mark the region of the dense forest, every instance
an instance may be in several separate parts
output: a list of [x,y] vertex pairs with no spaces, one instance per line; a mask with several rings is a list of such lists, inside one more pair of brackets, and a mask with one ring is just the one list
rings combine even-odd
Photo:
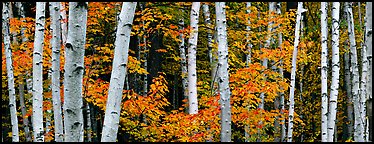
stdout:
[[372,140],[372,2],[2,2],[2,102],[1,106],[2,142],[367,142]]

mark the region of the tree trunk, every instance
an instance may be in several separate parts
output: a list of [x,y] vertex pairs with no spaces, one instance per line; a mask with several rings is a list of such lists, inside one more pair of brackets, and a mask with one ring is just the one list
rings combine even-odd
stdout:
[[372,72],[371,74],[372,70],[372,2],[367,2],[366,5],[366,10],[365,33],[365,44],[367,51],[368,66],[369,70],[367,84],[367,101],[368,99],[367,108],[367,112],[369,124],[368,122],[367,125],[370,125],[366,127],[370,130],[366,130],[367,132],[366,136],[370,137],[367,139],[370,141],[372,141],[372,135],[371,137],[372,129]]
[[[204,23],[207,28],[207,32],[208,46],[208,55],[210,64],[212,69],[211,72],[212,83],[214,83],[215,71],[214,66],[215,68],[215,59],[213,55],[213,41],[212,26],[210,16],[209,5],[205,3],[202,5],[204,16]],[[212,88],[213,90],[213,87]]]
[[361,73],[360,90],[360,108],[361,120],[363,127],[364,139],[366,142],[366,136],[367,138],[366,131],[366,112],[367,86],[367,82],[368,76],[367,78],[368,72],[368,62],[366,48],[362,42],[361,44],[362,47],[361,52],[361,65],[362,69]]
[[33,115],[32,119],[33,125],[34,138],[34,142],[44,142],[43,118],[43,105],[42,107],[43,101],[43,85],[42,72],[43,68],[42,61],[44,41],[44,37],[45,15],[45,10],[46,2],[37,2],[36,5],[36,16],[35,39],[34,43],[33,62],[33,87],[32,85],[33,93]]
[[55,134],[54,134],[56,143],[57,142],[63,142],[64,138],[63,128],[62,113],[61,107],[60,86],[60,59],[61,37],[61,28],[60,19],[61,21],[60,14],[60,3],[56,2],[51,2],[50,12],[51,16],[51,25],[52,37],[51,41],[52,49],[52,81],[51,85],[52,91],[53,111],[54,115],[54,129]]
[[353,82],[352,91],[353,100],[354,112],[354,119],[355,117],[354,126],[354,141],[360,142],[364,141],[363,134],[363,129],[364,129],[363,125],[361,121],[359,97],[359,73],[357,61],[357,54],[355,37],[354,30],[354,26],[352,8],[352,3],[346,2],[345,5],[345,9],[347,17],[348,25],[348,33],[350,42],[351,60],[352,73],[353,77],[352,84]]
[[86,103],[86,113],[87,125],[86,129],[87,133],[87,142],[92,142],[92,134],[91,136],[92,131],[91,116],[91,112],[90,108],[89,103]]
[[19,77],[23,80],[22,81],[19,85],[20,102],[21,109],[23,122],[25,135],[26,141],[27,142],[31,142],[32,139],[31,138],[29,127],[29,122],[27,117],[26,116],[26,111],[27,113],[25,102],[25,97],[24,92],[25,92],[24,88],[25,86],[24,82],[25,82],[23,78],[23,74],[22,73]]
[[[248,21],[247,19],[248,25],[247,27],[246,25],[246,32],[247,30],[246,38],[247,46],[247,50],[248,54],[246,56],[246,67],[250,67],[249,66],[251,63],[251,52],[252,44],[250,42],[249,38],[249,34],[251,30],[250,23],[250,18],[248,15]],[[249,142],[248,139],[250,136],[248,132],[249,130],[250,132],[250,128],[247,124],[245,127],[245,142]],[[246,9],[247,14],[250,14],[251,12],[250,8],[251,6],[251,2],[246,2],[246,7],[247,11]],[[248,109],[249,111],[249,106]]]
[[190,20],[190,24],[192,29],[191,32],[189,41],[188,54],[188,85],[189,99],[188,97],[189,103],[189,114],[197,114],[198,112],[197,88],[197,84],[196,61],[197,40],[198,38],[198,24],[199,16],[200,2],[193,2],[192,5]]
[[350,64],[349,51],[348,45],[348,41],[347,39],[344,43],[345,50],[348,51],[344,53],[344,72],[345,74],[344,79],[345,87],[347,95],[347,102],[348,100],[347,109],[347,122],[348,120],[347,129],[347,137],[352,137],[353,131],[353,111],[352,102],[352,98],[351,85],[352,87],[351,80],[350,68],[351,69],[349,62]]
[[231,116],[230,93],[229,80],[228,67],[229,69],[228,60],[228,47],[227,40],[226,23],[227,25],[225,10],[225,2],[216,2],[216,20],[218,36],[217,40],[218,44],[218,79],[221,108],[221,142],[230,142],[231,140]]
[[[282,119],[281,122],[282,123],[280,127],[281,129],[281,136],[280,138],[281,142],[284,142],[286,138],[286,130],[285,119]],[[284,92],[281,92],[280,95],[280,108],[281,114],[283,117],[285,109],[284,104]],[[281,32],[279,32],[278,35],[278,47],[280,47],[281,51],[283,50],[282,45],[283,41],[283,37]],[[283,82],[283,60],[280,60],[279,65],[280,65],[279,70],[278,70],[282,80]],[[281,14],[281,2],[277,2],[276,9],[277,14],[280,16]],[[282,90],[285,88],[281,87],[281,91]]]
[[339,73],[340,69],[339,58],[339,11],[340,3],[338,2],[333,2],[332,7],[332,78],[330,94],[329,103],[329,109],[327,129],[327,141],[329,142],[333,142],[334,140],[334,133],[337,107],[338,94],[339,84]]
[[[179,20],[179,25],[180,37],[181,43],[179,44],[179,48],[181,60],[182,79],[182,86],[184,98],[186,100],[188,100],[188,92],[187,85],[188,87],[187,72],[187,66],[185,50],[185,44],[183,32],[184,30],[184,20],[185,19],[181,18]],[[186,107],[185,110],[186,113],[188,113],[188,107]],[[186,103],[187,105],[187,102]]]
[[12,51],[10,43],[10,38],[9,11],[9,7],[10,3],[6,1],[3,5],[2,26],[4,34],[4,46],[6,57],[6,65],[8,82],[9,100],[9,105],[11,121],[12,133],[12,142],[19,142],[19,137],[18,122],[17,118],[16,101],[15,91],[14,84],[14,79],[12,57]]
[[68,22],[66,14],[66,9],[65,2],[60,2],[60,7],[61,11],[60,9],[61,26],[62,42],[65,47],[65,45],[67,40],[68,32],[68,27],[67,22]]
[[[148,65],[147,60],[148,56],[147,43],[147,39],[146,39],[147,37],[146,32],[144,27],[142,27],[142,29],[144,33],[142,37],[143,37],[143,42],[144,44],[143,48],[144,56],[144,68],[147,72],[148,71],[147,69]],[[144,77],[144,81],[143,79],[144,83],[143,90],[143,95],[146,96],[148,92],[148,74],[145,74]],[[140,7],[142,11],[144,10],[145,6],[146,5],[142,2],[140,2]],[[145,23],[146,22],[142,21],[142,24],[145,25]]]
[[66,43],[65,54],[65,62],[64,85],[64,101],[63,105],[65,137],[65,142],[83,142],[84,138],[83,119],[83,111],[82,86],[82,81],[84,70],[84,57],[86,38],[87,9],[88,3],[86,2],[69,2],[69,18],[68,35]]
[[290,102],[289,111],[289,116],[288,129],[287,142],[292,142],[293,123],[294,113],[294,97],[295,83],[296,69],[297,51],[298,46],[300,37],[299,38],[300,30],[301,14],[307,10],[303,9],[303,4],[302,2],[298,2],[297,16],[296,18],[295,37],[294,48],[293,52],[292,61],[291,78],[290,91],[289,104]]
[[328,13],[327,14],[328,10],[327,2],[321,2],[321,44],[322,48],[321,59],[321,95],[322,99],[321,106],[322,111],[321,114],[321,141],[323,142],[327,142],[327,138],[328,108],[328,96],[327,89],[328,91],[327,81],[327,77],[328,65],[327,67],[328,59],[328,49],[327,45],[328,29],[328,21],[327,17]]
[[119,21],[117,27],[113,64],[111,77],[105,114],[104,122],[101,141],[104,142],[116,142],[119,123],[120,114],[122,97],[124,83],[127,71],[126,72],[128,57],[128,53],[130,41],[130,34],[132,27],[136,5],[136,2],[123,2],[122,9],[119,17]]

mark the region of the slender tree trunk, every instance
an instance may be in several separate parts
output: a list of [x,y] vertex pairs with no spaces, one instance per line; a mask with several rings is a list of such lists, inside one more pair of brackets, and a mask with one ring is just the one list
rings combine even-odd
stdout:
[[302,2],[298,2],[297,16],[296,19],[295,38],[293,54],[292,59],[291,79],[290,91],[289,104],[290,102],[289,111],[289,116],[288,129],[287,142],[292,142],[293,125],[294,111],[294,96],[295,84],[296,68],[297,50],[300,38],[299,36],[300,32],[300,26],[301,18],[301,14],[306,11],[303,7],[303,3]]
[[[144,68],[147,72],[148,71],[147,69],[148,65],[147,60],[148,56],[147,43],[147,39],[146,39],[147,37],[146,32],[144,27],[142,27],[143,32],[144,32],[143,36],[143,40],[144,46],[143,45],[144,59]],[[146,96],[148,92],[148,74],[146,74],[145,73],[144,78],[143,95]],[[142,2],[140,2],[140,6],[141,10],[144,10],[145,6],[146,5]],[[142,21],[142,24],[145,25],[145,21]]]
[[[249,34],[251,30],[250,23],[251,25],[250,21],[250,17],[248,15],[248,21],[247,19],[248,26],[246,26],[246,30],[247,32],[246,36],[247,48],[248,54],[246,56],[246,67],[250,67],[249,66],[251,63],[251,52],[252,44],[250,42],[249,38]],[[245,127],[245,142],[249,142],[248,139],[250,136],[248,132],[250,131],[250,128],[247,124]],[[246,7],[247,11],[246,9],[247,14],[250,14],[251,12],[250,8],[251,6],[251,2],[246,2]],[[248,106],[248,110],[250,109]]]
[[[184,30],[184,20],[185,19],[181,18],[179,20],[179,25],[180,37],[181,43],[179,44],[179,48],[181,60],[182,79],[182,86],[184,98],[186,101],[188,98],[188,92],[187,85],[188,87],[187,70],[187,66],[185,50],[185,44],[183,32]],[[188,105],[185,109],[185,112],[188,113]],[[186,106],[188,103],[189,102],[186,102]]]
[[227,40],[226,23],[227,25],[225,10],[225,2],[216,2],[216,20],[218,36],[217,40],[218,42],[218,72],[219,88],[221,107],[221,142],[230,142],[231,140],[231,116],[230,93],[229,80],[228,67],[229,69],[228,60],[228,47]]
[[60,19],[61,21],[60,14],[60,3],[56,2],[52,2],[50,3],[51,25],[52,37],[51,41],[52,49],[52,81],[51,85],[52,91],[53,111],[54,115],[54,129],[55,134],[54,134],[56,143],[57,142],[63,142],[64,138],[63,128],[62,113],[61,107],[60,86],[60,59],[61,37],[61,28]]
[[348,45],[348,41],[347,39],[344,43],[345,50],[348,51],[344,53],[344,72],[345,74],[344,79],[345,87],[347,95],[347,102],[348,100],[347,109],[347,122],[348,120],[347,128],[348,132],[347,133],[348,136],[346,137],[352,137],[353,131],[353,111],[352,102],[352,98],[351,85],[352,87],[351,80],[350,68],[351,69],[349,62],[350,64],[349,51]]
[[67,40],[68,32],[68,20],[66,14],[66,9],[65,2],[60,2],[60,10],[61,8],[60,12],[61,22],[61,26],[62,42],[65,47],[65,45]]
[[43,88],[42,69],[43,71],[42,62],[43,49],[44,43],[43,44],[44,39],[44,35],[45,17],[45,10],[46,2],[37,2],[36,5],[36,16],[35,39],[34,43],[33,62],[33,117],[32,117],[34,137],[34,142],[44,142],[43,118],[43,105],[42,107],[43,101]]
[[357,54],[355,37],[354,30],[354,26],[352,8],[352,3],[346,2],[345,5],[345,9],[347,17],[348,25],[348,33],[350,42],[351,60],[352,73],[353,77],[352,84],[353,82],[352,91],[353,100],[354,112],[354,119],[355,117],[354,126],[354,141],[361,142],[364,140],[363,135],[363,125],[361,121],[360,109],[360,105],[359,100],[360,100],[359,93],[359,73],[357,61]]
[[[26,142],[31,142],[32,140],[29,127],[29,123],[28,118],[25,118],[26,113],[25,98],[24,96],[25,92],[24,88],[25,84],[23,78],[24,78],[22,74],[20,76],[22,80],[22,83],[18,86],[20,86],[20,100],[21,110],[23,118],[24,129],[26,140]],[[22,18],[21,20],[22,22],[26,22],[25,17],[24,10],[23,6],[21,2],[16,2],[16,5],[18,9],[18,13],[21,17]],[[26,43],[28,39],[27,38],[24,33],[25,33],[26,28],[25,27],[21,27],[21,32],[20,30],[22,41],[22,43]],[[27,87],[27,84],[26,85]]]
[[82,81],[84,69],[84,57],[86,38],[87,9],[88,3],[86,2],[69,2],[69,23],[72,24],[68,26],[68,35],[66,43],[65,54],[65,62],[64,85],[64,101],[63,105],[65,136],[65,142],[83,142],[84,138],[83,117],[83,111],[82,86]]
[[334,140],[334,132],[336,121],[337,102],[338,98],[339,80],[339,73],[340,69],[339,58],[339,11],[340,3],[338,2],[333,2],[332,7],[332,78],[330,94],[329,103],[329,109],[328,122],[327,127],[328,125],[327,137],[327,141],[329,142],[333,142]]
[[327,17],[328,13],[327,14],[328,10],[327,2],[321,2],[321,44],[322,48],[321,59],[321,68],[322,66],[321,73],[321,95],[322,99],[321,106],[322,111],[321,114],[321,134],[322,142],[327,142],[327,138],[328,138],[327,134],[328,112],[328,94],[327,92],[328,88],[327,81],[327,77],[328,65],[327,67],[328,59],[327,57],[328,55],[327,39],[328,35],[328,21]]
[[27,142],[31,142],[32,139],[31,138],[29,127],[29,122],[27,117],[26,119],[26,111],[27,113],[25,102],[25,97],[24,92],[25,92],[24,88],[25,86],[24,82],[25,82],[23,78],[23,74],[21,74],[20,77],[22,80],[22,81],[19,85],[20,102],[21,109],[23,122],[25,135],[26,141]]
[[209,5],[205,3],[202,5],[204,16],[204,23],[207,28],[207,32],[208,46],[208,55],[210,64],[212,69],[211,72],[212,81],[213,81],[215,73],[214,68],[212,68],[216,65],[214,64],[213,51],[213,40],[212,29],[211,31],[212,26],[210,16]]
[[367,112],[368,118],[369,124],[368,122],[366,128],[367,126],[366,134],[369,138],[367,139],[370,141],[372,141],[372,135],[371,137],[372,129],[372,2],[366,2],[366,10],[365,33],[365,44],[367,51],[368,66],[369,70],[367,84],[367,101],[368,99],[367,108]]
[[121,104],[122,96],[122,92],[127,71],[126,72],[128,57],[128,53],[130,41],[130,34],[132,27],[136,5],[136,2],[123,2],[122,9],[119,17],[119,21],[117,26],[117,30],[115,44],[115,49],[114,54],[113,65],[111,77],[105,114],[104,122],[101,141],[104,142],[116,142],[120,116]]
[[[12,39],[13,44],[18,45],[17,32],[16,31],[12,31],[11,33]],[[13,11],[12,1],[11,3],[10,1],[9,6],[9,19],[10,19],[14,18]]]
[[[52,117],[51,119],[52,109],[51,111],[50,107],[44,107],[48,109],[45,110],[45,119],[46,123],[45,128],[45,137],[50,137],[50,133],[49,133],[51,129],[51,121]],[[52,73],[51,69],[49,69],[47,70],[47,74],[48,76],[47,81],[51,81],[51,77]],[[46,98],[45,97],[44,102],[48,102],[49,104],[51,102],[51,98]],[[48,93],[49,92],[51,91],[51,87],[50,85],[47,89]],[[45,142],[49,142],[52,140],[48,138],[49,139],[45,139]]]
[[189,103],[189,114],[197,114],[198,112],[197,88],[196,83],[197,83],[196,62],[197,38],[198,40],[198,24],[199,16],[200,2],[193,2],[192,5],[190,20],[190,24],[192,29],[191,32],[189,41],[188,54],[188,85],[189,99],[188,97]]
[[9,12],[9,7],[10,3],[6,1],[3,5],[2,26],[4,34],[4,49],[6,56],[6,63],[8,83],[9,99],[9,105],[11,121],[12,133],[12,142],[19,142],[19,137],[18,122],[17,118],[16,101],[15,91],[14,84],[14,78],[12,62],[12,51],[10,43],[10,39]]
[[367,82],[368,76],[367,78],[368,72],[368,62],[366,48],[361,42],[362,49],[361,50],[361,62],[362,68],[360,86],[360,106],[361,122],[363,126],[364,139],[366,142],[366,136],[367,138],[366,131],[366,111],[367,93]]
[[[282,119],[281,122],[282,124],[280,126],[281,131],[281,135],[280,138],[281,142],[284,142],[286,138],[286,130],[285,119]],[[285,109],[284,104],[284,92],[281,92],[280,95],[280,108],[281,114],[283,117]],[[283,37],[281,32],[279,32],[278,35],[278,48],[279,46],[282,52],[282,49]],[[280,64],[280,66],[278,71],[281,76],[282,82],[283,80],[283,60],[280,60],[279,66]],[[280,16],[281,14],[281,2],[277,2],[276,9],[277,14]],[[283,90],[284,88],[282,87],[279,89]]]
[[91,116],[91,112],[90,108],[89,103],[86,103],[86,113],[87,125],[86,129],[87,133],[87,142],[92,142],[92,134],[91,136],[92,131]]

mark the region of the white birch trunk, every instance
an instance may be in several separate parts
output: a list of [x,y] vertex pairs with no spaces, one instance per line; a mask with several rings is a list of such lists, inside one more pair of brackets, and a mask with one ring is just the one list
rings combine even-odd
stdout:
[[[281,136],[280,138],[281,142],[284,142],[286,138],[286,128],[285,119],[282,119],[281,122],[282,123],[280,127],[281,127]],[[280,101],[281,115],[285,114],[284,113],[285,108],[284,99],[284,92],[281,92],[280,95]],[[283,50],[282,45],[283,41],[283,37],[281,32],[279,32],[278,35],[278,47],[280,47],[281,51]],[[279,74],[281,75],[281,79],[283,80],[283,60],[280,60]],[[277,14],[280,16],[281,14],[281,2],[277,2],[276,9]],[[281,91],[282,90],[285,88],[281,87]]]
[[[24,10],[24,6],[23,8],[22,2],[16,2],[16,6],[18,7],[18,14],[21,16],[22,20],[20,21],[25,22],[26,22],[25,17]],[[24,34],[26,29],[23,25],[21,28],[20,34],[21,32],[22,42],[23,43],[24,43],[28,40],[26,36]]]
[[298,6],[297,13],[295,31],[295,38],[293,54],[292,59],[291,79],[290,90],[290,94],[289,101],[290,105],[289,108],[288,131],[287,138],[287,142],[292,142],[293,125],[294,111],[294,97],[295,83],[296,69],[297,51],[298,46],[300,37],[299,35],[300,33],[301,14],[306,11],[303,7],[303,3],[302,2],[298,2]]
[[335,123],[336,118],[337,104],[338,95],[339,83],[339,73],[340,69],[339,58],[339,11],[340,3],[338,2],[333,2],[332,7],[332,79],[330,92],[329,105],[329,109],[327,129],[327,141],[329,142],[333,142],[334,140],[334,132],[336,121]]
[[34,142],[44,142],[43,118],[43,88],[42,69],[43,71],[42,59],[44,42],[45,10],[46,2],[37,2],[36,5],[36,16],[35,39],[34,43],[33,62],[33,87],[32,85],[33,93],[33,115],[32,119],[33,127],[34,138]]
[[211,75],[213,83],[214,83],[215,71],[214,66],[215,68],[215,61],[213,55],[213,50],[212,52],[213,46],[213,42],[212,29],[211,31],[212,26],[210,16],[209,6],[205,3],[202,5],[204,17],[204,23],[207,28],[207,32],[208,46],[208,55],[210,64],[212,69],[211,71]]
[[65,47],[65,45],[67,40],[68,32],[67,17],[65,7],[66,9],[65,2],[60,2],[60,6],[61,12],[60,10],[61,26],[62,42]]
[[371,126],[372,118],[372,2],[367,2],[366,5],[366,9],[365,32],[365,43],[367,54],[368,66],[369,70],[367,82],[367,98],[368,102],[367,105],[368,122],[366,128],[366,136],[369,141],[372,141],[372,137],[370,133],[372,132]]
[[218,44],[218,80],[220,97],[221,109],[221,142],[230,142],[231,140],[231,112],[230,97],[229,76],[228,71],[229,67],[228,62],[228,49],[227,38],[226,25],[227,23],[225,11],[225,2],[216,2],[216,16],[217,32],[218,36],[217,40]]
[[[251,52],[252,44],[250,43],[249,36],[249,32],[251,31],[251,27],[249,26],[250,24],[250,18],[248,15],[248,19],[247,21],[248,25],[246,27],[247,35],[246,33],[247,50],[248,54],[246,56],[246,67],[249,67],[249,64],[251,64]],[[245,127],[245,142],[249,142],[248,139],[250,136],[248,132],[250,129],[250,128],[247,124]],[[246,9],[247,14],[250,14],[251,12],[250,8],[251,6],[251,2],[246,2],[246,7],[247,11]],[[249,110],[249,107],[248,108]]]
[[189,40],[188,55],[188,85],[189,99],[188,97],[189,103],[189,114],[197,114],[198,112],[197,88],[197,82],[196,61],[196,52],[197,48],[198,30],[198,24],[199,16],[200,2],[193,2],[192,5],[191,13],[190,18],[190,25],[192,29],[191,32]]
[[54,134],[56,143],[57,142],[63,142],[64,139],[62,115],[61,105],[60,90],[60,57],[61,39],[61,35],[60,12],[60,3],[56,2],[51,2],[50,12],[51,16],[51,25],[52,37],[51,41],[52,49],[52,80],[51,84],[52,92],[53,110],[54,116],[54,130],[55,134]]
[[[11,32],[12,40],[13,44],[14,44],[18,45],[17,33],[18,32],[15,31]],[[9,6],[9,19],[14,18],[13,11],[12,1],[11,3],[10,1]]]
[[65,62],[64,85],[64,101],[63,105],[64,121],[64,125],[65,135],[64,133],[65,142],[83,142],[84,137],[83,130],[83,114],[82,85],[84,69],[84,55],[86,39],[87,10],[88,2],[69,2],[69,18],[68,35],[67,40],[65,46]]
[[122,95],[123,91],[124,83],[127,71],[126,72],[128,58],[128,54],[130,39],[130,34],[132,27],[136,5],[136,2],[123,2],[122,9],[119,17],[119,21],[117,27],[113,64],[107,102],[105,113],[101,142],[116,142],[117,138],[117,133],[118,131],[121,106]]
[[[246,25],[246,29],[247,33],[246,35],[247,39],[246,40],[247,44],[247,48],[248,54],[246,56],[246,66],[250,66],[249,65],[251,62],[251,52],[252,44],[250,42],[249,37],[248,39],[249,35],[250,30],[251,32],[251,27],[249,25],[251,24],[250,22],[250,18],[249,16],[247,21],[248,25],[247,27]],[[250,8],[251,6],[251,2],[246,2],[246,7],[247,11],[246,9],[247,14],[250,14],[251,12]]]
[[[182,84],[184,99],[188,99],[188,91],[187,86],[188,88],[187,70],[187,66],[185,50],[185,43],[183,34],[184,28],[184,19],[182,18],[180,19],[179,20],[179,24],[180,36],[181,43],[179,44],[179,48],[181,60],[182,79]],[[185,110],[186,113],[188,113],[188,107],[186,107]],[[188,104],[188,102],[185,103]]]
[[359,73],[357,61],[357,54],[355,37],[354,30],[354,26],[352,8],[352,4],[346,1],[345,5],[345,9],[347,17],[348,25],[348,33],[350,42],[351,60],[352,73],[353,77],[352,84],[353,84],[352,89],[353,102],[354,110],[354,119],[355,117],[354,124],[354,141],[358,142],[362,142],[364,140],[363,135],[363,125],[361,121],[360,109],[360,105],[359,100],[360,100],[359,93]]
[[366,133],[366,110],[367,92],[367,82],[368,76],[367,78],[368,72],[368,63],[366,47],[365,45],[361,43],[362,47],[361,52],[361,63],[362,67],[360,85],[360,108],[361,122],[363,126],[364,137],[365,143],[366,141],[367,136]]
[[14,84],[14,78],[12,62],[12,53],[10,41],[10,36],[9,15],[9,7],[10,3],[6,1],[3,5],[2,26],[2,27],[4,34],[4,49],[6,57],[6,65],[8,82],[9,100],[9,105],[11,121],[12,133],[12,142],[19,142],[19,137],[18,122],[17,118],[16,101],[15,91]]

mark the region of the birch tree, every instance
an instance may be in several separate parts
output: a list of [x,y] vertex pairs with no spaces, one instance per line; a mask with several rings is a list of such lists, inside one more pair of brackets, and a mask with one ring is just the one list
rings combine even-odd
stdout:
[[46,2],[37,2],[36,5],[36,19],[34,44],[33,59],[33,87],[32,85],[33,93],[33,114],[32,118],[33,128],[34,138],[34,142],[44,142],[43,118],[43,111],[42,107],[43,101],[43,82],[42,75],[43,75],[42,71],[43,67],[42,62],[43,50],[44,42],[43,44],[44,38],[45,15],[45,10]]
[[[250,23],[250,18],[248,15],[248,19],[247,21],[248,25],[246,27],[247,35],[246,33],[247,50],[248,54],[246,56],[246,67],[250,67],[249,66],[251,63],[251,52],[252,44],[250,42],[249,38],[249,34],[251,30]],[[246,125],[245,128],[245,138],[246,140],[244,141],[248,142],[247,138],[250,136],[248,132],[250,130],[248,125]],[[251,2],[246,2],[246,10],[247,14],[250,14],[251,12],[250,7],[251,9]],[[248,108],[249,110],[249,107]]]
[[12,51],[10,41],[10,35],[9,14],[9,7],[10,3],[8,2],[3,3],[2,25],[2,29],[4,33],[4,47],[6,58],[7,79],[8,83],[9,101],[9,105],[11,121],[12,133],[12,142],[19,142],[19,137],[18,122],[17,118],[16,101],[15,91],[14,84],[14,79],[12,57]]
[[208,46],[208,55],[210,64],[212,69],[211,72],[212,81],[214,81],[215,73],[215,68],[213,53],[213,40],[212,29],[211,31],[212,26],[210,16],[209,5],[205,3],[202,6],[204,17],[204,23],[207,28],[207,32]]
[[60,3],[56,2],[51,2],[50,12],[51,20],[51,25],[52,37],[51,41],[52,49],[52,78],[51,76],[52,81],[51,85],[52,93],[53,108],[54,118],[54,122],[55,134],[54,134],[56,143],[57,142],[63,142],[63,129],[62,112],[61,108],[60,87],[60,57],[61,39],[61,35],[60,12],[59,14],[60,8]]
[[60,2],[60,7],[61,11],[60,9],[61,26],[62,42],[65,47],[66,40],[67,42],[68,28],[67,22],[66,9],[65,2]]
[[339,73],[340,69],[339,58],[339,11],[340,3],[338,2],[333,2],[332,7],[332,80],[330,93],[329,104],[329,109],[327,129],[327,141],[329,142],[333,142],[334,138],[334,134],[337,106],[338,93],[339,83]]
[[[281,142],[284,142],[286,138],[286,130],[285,119],[282,119],[281,122],[283,124],[280,124],[281,130]],[[281,92],[280,95],[280,102],[281,114],[283,115],[285,109],[284,98],[284,92]],[[281,51],[283,50],[282,45],[283,41],[283,37],[281,32],[279,32],[278,35],[278,47],[280,47]],[[283,79],[283,60],[281,59],[279,63],[280,66],[278,71],[281,76],[282,81]],[[276,7],[276,12],[280,17],[281,13],[281,2],[277,2]],[[285,88],[281,87],[281,91],[282,90]]]
[[[185,43],[184,39],[183,32],[180,32],[179,37],[179,38],[181,41],[179,45],[179,48],[181,60],[182,80],[182,84],[184,99],[188,99],[188,91],[187,86],[188,88],[188,83],[187,74],[188,76],[187,70],[187,66],[185,50]],[[184,20],[185,19],[181,18],[179,20],[179,31],[184,31]],[[186,107],[185,112],[188,113],[188,107]]]
[[[147,45],[146,32],[144,27],[142,27],[142,29],[144,33],[142,37],[143,37],[143,42],[144,47],[143,45],[144,58],[144,68],[147,72],[148,62],[147,63],[148,54]],[[148,92],[148,74],[145,74],[144,77],[144,81],[143,79],[144,84],[143,89],[143,95],[146,96]],[[142,2],[140,2],[140,7],[142,11],[144,10],[145,6],[146,5]],[[143,19],[142,24],[145,25],[145,21]]]
[[327,69],[328,71],[327,62],[327,58],[328,52],[327,43],[328,29],[327,31],[328,26],[327,17],[328,8],[327,6],[327,2],[321,2],[321,44],[322,48],[321,59],[321,97],[322,97],[321,106],[322,111],[321,114],[321,134],[322,142],[327,142],[327,133],[328,105],[328,99],[327,88],[328,90],[327,81]]
[[87,11],[88,2],[69,2],[69,18],[68,35],[66,43],[65,53],[65,57],[64,90],[64,101],[63,105],[64,121],[65,138],[65,142],[83,142],[83,112],[82,87],[83,76],[84,68],[84,57],[86,38]]
[[227,23],[225,9],[225,2],[216,2],[216,17],[217,31],[218,37],[217,36],[218,47],[218,80],[220,97],[221,109],[221,142],[230,142],[231,140],[231,115],[230,94],[228,67],[229,69],[228,61],[228,50],[226,25]]
[[[364,134],[363,135],[365,142],[367,137],[366,132],[366,106],[367,94],[367,90],[368,68],[368,62],[366,48],[365,43],[364,45],[362,41],[361,43],[361,48],[362,46],[361,53],[361,71],[360,88],[359,92],[360,96],[360,108],[361,122],[363,126],[363,130],[362,128]],[[361,28],[361,24],[360,22],[360,26]],[[360,21],[361,23],[361,18]],[[360,5],[359,6],[360,8]]]
[[[29,123],[29,121],[27,117],[25,117],[26,113],[25,96],[25,88],[24,90],[25,84],[24,75],[22,74],[18,77],[20,77],[22,81],[19,85],[20,102],[21,110],[23,118],[24,131],[25,133],[26,142],[31,142],[32,140],[30,132]],[[21,20],[22,22],[26,22],[25,17],[24,10],[23,6],[21,2],[16,2],[16,6],[18,9],[18,15],[22,18]],[[21,34],[22,43],[26,43],[27,42],[27,38],[25,35],[25,31],[26,29],[23,25],[20,32]]]
[[346,2],[345,3],[345,9],[347,17],[348,25],[348,32],[350,44],[351,63],[353,79],[352,80],[352,92],[354,111],[354,141],[361,142],[364,140],[363,135],[363,129],[364,129],[363,125],[361,121],[359,97],[359,73],[357,61],[357,54],[355,37],[354,30],[354,26],[352,8],[352,3]]
[[296,67],[297,51],[300,38],[299,33],[300,35],[301,15],[302,13],[306,11],[307,10],[303,8],[303,4],[302,2],[298,2],[298,6],[297,13],[295,31],[295,37],[294,48],[293,52],[292,61],[291,78],[290,91],[289,104],[290,102],[289,111],[288,127],[287,142],[292,142],[293,123],[294,113],[294,95],[295,85]]
[[372,141],[372,138],[370,133],[372,132],[371,125],[372,125],[371,120],[372,122],[372,72],[371,74],[372,70],[372,2],[366,2],[365,30],[365,48],[367,55],[368,65],[367,63],[368,70],[367,81],[366,90],[368,90],[367,93],[367,101],[368,101],[367,105],[368,111],[367,109],[368,118],[368,122],[366,128],[366,141]]
[[196,61],[197,40],[198,36],[198,21],[199,16],[200,2],[193,2],[192,5],[190,19],[190,25],[192,29],[191,32],[189,40],[188,55],[188,90],[189,94],[188,98],[189,104],[189,114],[197,114],[198,112],[197,88],[197,84]]
[[123,2],[122,9],[119,18],[117,29],[114,54],[113,65],[110,82],[106,107],[103,128],[101,142],[116,142],[120,115],[122,95],[124,84],[125,79],[127,71],[128,54],[130,39],[130,34],[132,27],[136,5],[136,2]]

